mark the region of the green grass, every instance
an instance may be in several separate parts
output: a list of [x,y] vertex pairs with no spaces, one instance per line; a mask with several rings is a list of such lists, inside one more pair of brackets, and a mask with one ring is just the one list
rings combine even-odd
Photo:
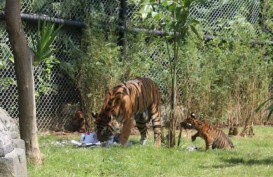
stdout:
[[[138,136],[129,137],[134,145],[127,147],[113,146],[109,148],[77,148],[68,143],[62,146],[55,142],[68,141],[71,139],[79,140],[79,135],[70,136],[70,137],[51,135],[40,135],[40,144],[41,150],[44,154],[45,158],[44,164],[41,166],[28,165],[28,171],[29,177],[83,177],[102,176],[155,177],[163,176],[170,177],[185,176],[220,177],[239,177],[243,177],[272,176],[273,172],[273,127],[263,127],[259,126],[254,128],[255,136],[246,138],[240,137],[233,137],[232,140],[236,148],[228,151],[222,150],[216,150],[204,151],[205,144],[203,139],[198,138],[193,144],[189,139],[183,138],[180,147],[169,149],[164,147],[158,148],[153,147],[151,135],[147,146],[142,146],[137,144]],[[202,148],[202,150],[192,152],[185,149],[190,145],[195,145]]]

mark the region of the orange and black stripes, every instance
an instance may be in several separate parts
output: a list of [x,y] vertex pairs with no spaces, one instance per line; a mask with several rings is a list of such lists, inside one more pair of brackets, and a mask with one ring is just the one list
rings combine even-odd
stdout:
[[99,140],[106,140],[109,136],[111,117],[114,117],[115,119],[123,124],[123,127],[120,134],[120,143],[124,145],[127,141],[133,124],[132,122],[135,118],[136,125],[141,135],[141,142],[145,143],[148,133],[146,124],[151,120],[153,125],[155,144],[156,146],[160,146],[161,140],[161,127],[160,108],[160,104],[161,98],[159,89],[155,82],[148,78],[135,78],[137,79],[130,80],[125,83],[120,84],[116,86],[107,94],[103,105],[100,114],[94,114],[95,122],[97,126],[97,132]]
[[204,138],[206,145],[206,150],[211,149],[217,148],[224,149],[229,149],[234,148],[234,146],[232,142],[226,134],[221,130],[215,128],[205,121],[196,119],[194,114],[192,113],[190,118],[188,118],[184,121],[180,123],[181,127],[185,128],[186,129],[196,129],[197,131],[197,133],[192,136],[192,141],[196,141],[194,140],[198,137]]

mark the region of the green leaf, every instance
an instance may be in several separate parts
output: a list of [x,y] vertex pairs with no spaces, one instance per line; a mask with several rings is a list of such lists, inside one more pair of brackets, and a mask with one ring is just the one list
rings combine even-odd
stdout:
[[35,59],[34,64],[37,65],[41,62],[51,57],[53,54],[54,49],[52,44],[60,31],[62,27],[62,25],[61,25],[57,28],[55,28],[55,25],[47,22],[43,22],[42,27],[41,29],[40,26],[40,19],[38,22],[38,29],[37,33],[36,46],[35,43],[33,35],[32,38],[32,42],[34,46],[33,46],[32,50],[34,51],[35,57],[34,56]]
[[169,0],[168,2],[168,0],[164,0],[160,3],[165,7],[169,6],[168,5]]
[[269,113],[267,117],[267,122],[271,116],[273,112],[273,104],[272,104],[266,109],[269,110]]
[[268,115],[267,120],[268,121],[271,116],[273,112],[273,109],[271,109]]
[[8,58],[9,61],[13,63],[14,63],[14,57],[12,56]]
[[6,62],[0,60],[0,68],[4,68],[6,66]]
[[268,101],[273,100],[273,98],[270,98],[260,104],[258,107],[258,108],[255,109],[255,113],[256,112],[260,111],[263,106],[264,108],[264,106]]
[[271,104],[267,109],[267,110],[272,111],[273,111],[273,104]]
[[141,9],[140,12],[142,15],[142,19],[148,18],[147,17],[152,11],[152,7],[149,3],[148,5],[144,5]]
[[151,14],[153,18],[157,18],[155,17],[159,15],[159,13],[157,12],[152,12]]
[[191,25],[190,26],[191,29],[200,40],[202,39],[201,36],[200,36],[198,31],[196,30],[195,26]]
[[150,0],[141,0],[141,4],[149,4],[150,2]]

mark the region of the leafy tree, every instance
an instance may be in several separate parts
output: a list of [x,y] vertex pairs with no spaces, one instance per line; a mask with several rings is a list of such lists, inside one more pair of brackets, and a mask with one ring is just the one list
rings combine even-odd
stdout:
[[140,12],[143,19],[152,18],[160,22],[160,25],[166,33],[166,39],[173,41],[172,47],[173,51],[173,58],[171,55],[169,50],[169,58],[171,65],[171,76],[172,80],[171,97],[170,121],[169,134],[169,139],[168,146],[171,147],[175,146],[175,134],[177,119],[174,114],[175,110],[176,102],[176,80],[178,57],[178,52],[185,44],[190,33],[193,32],[199,37],[199,34],[195,27],[199,22],[190,16],[190,9],[193,8],[196,3],[201,3],[201,0],[164,0],[160,1],[150,0],[142,0],[142,8]]

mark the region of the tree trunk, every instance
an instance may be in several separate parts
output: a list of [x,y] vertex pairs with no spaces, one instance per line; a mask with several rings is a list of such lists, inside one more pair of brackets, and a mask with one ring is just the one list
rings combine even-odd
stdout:
[[37,164],[42,164],[42,155],[39,148],[37,132],[36,117],[36,108],[34,91],[34,82],[32,61],[33,59],[33,54],[28,47],[26,38],[23,30],[22,23],[20,15],[20,4],[19,0],[6,0],[5,19],[6,17],[7,30],[9,38],[13,52],[15,65],[15,71],[17,82],[18,90],[19,98],[18,96],[19,108],[19,120],[20,134],[21,138],[25,141],[26,149],[26,153],[28,160]]

